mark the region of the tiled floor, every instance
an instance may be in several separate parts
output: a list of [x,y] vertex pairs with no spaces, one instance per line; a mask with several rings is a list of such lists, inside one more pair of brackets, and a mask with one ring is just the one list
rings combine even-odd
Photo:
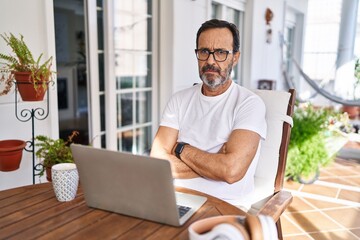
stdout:
[[[360,160],[355,160],[338,158],[327,167],[321,169],[319,180],[312,184],[306,185],[290,181],[287,181],[284,186],[285,189],[291,191],[294,197],[293,201],[281,218],[284,239],[294,240],[307,239],[328,239],[345,240],[360,239]],[[352,143],[346,145],[345,147],[355,148],[360,150],[360,143]]]

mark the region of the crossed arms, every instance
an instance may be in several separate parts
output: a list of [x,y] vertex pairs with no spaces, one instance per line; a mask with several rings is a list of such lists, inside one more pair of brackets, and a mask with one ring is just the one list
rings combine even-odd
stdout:
[[174,148],[176,147],[178,136],[178,130],[168,127],[160,126],[154,140],[150,155],[153,157],[170,160],[172,167],[172,171],[174,178],[188,179],[201,176],[207,178],[220,181],[224,181],[228,183],[233,183],[238,181],[243,178],[255,155],[260,141],[260,135],[252,131],[240,129],[232,131],[227,142],[222,146],[218,153],[209,153],[187,144],[181,154],[181,160],[176,157],[174,153]]

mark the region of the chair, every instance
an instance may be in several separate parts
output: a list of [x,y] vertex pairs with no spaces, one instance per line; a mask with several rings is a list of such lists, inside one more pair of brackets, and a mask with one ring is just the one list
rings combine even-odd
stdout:
[[292,200],[291,192],[282,191],[283,185],[288,147],[292,124],[292,117],[294,109],[295,99],[295,90],[291,88],[288,92],[284,91],[258,90],[253,90],[253,92],[260,96],[263,100],[266,106],[267,135],[266,140],[262,142],[261,150],[259,160],[255,174],[255,190],[251,193],[246,195],[242,198],[242,202],[239,207],[243,210],[250,214],[257,215],[262,214],[271,216],[276,223],[279,239],[282,239],[282,234],[280,217]]
[[291,128],[293,123],[292,116],[294,111],[295,97],[296,91],[291,88],[288,92],[284,91],[262,90],[253,90],[253,92],[260,96],[264,101],[266,108],[267,136],[265,141],[262,142],[259,160],[255,174],[255,188],[253,192],[242,197],[241,203],[237,206],[249,214],[256,215],[268,215],[272,217],[276,223],[279,239],[282,239],[282,234],[280,216],[290,204],[292,201],[292,196],[290,192],[282,190],[283,186],[288,147],[290,139]]

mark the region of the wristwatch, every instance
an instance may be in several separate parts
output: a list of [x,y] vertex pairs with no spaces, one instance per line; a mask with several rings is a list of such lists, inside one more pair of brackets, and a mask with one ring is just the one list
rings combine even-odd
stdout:
[[188,143],[182,142],[178,142],[175,148],[175,151],[174,151],[177,158],[179,158],[181,160],[180,154],[181,154],[183,150],[185,145],[189,145]]

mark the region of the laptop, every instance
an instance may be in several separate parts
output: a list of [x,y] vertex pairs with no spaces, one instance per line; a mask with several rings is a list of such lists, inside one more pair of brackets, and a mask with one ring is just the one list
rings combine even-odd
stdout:
[[72,154],[78,170],[81,184],[83,190],[86,203],[89,207],[97,208],[130,216],[157,222],[174,226],[181,226],[207,201],[206,197],[183,193],[175,192],[170,162],[166,160],[131,154],[127,153],[95,148],[88,146],[75,144],[71,144]]

